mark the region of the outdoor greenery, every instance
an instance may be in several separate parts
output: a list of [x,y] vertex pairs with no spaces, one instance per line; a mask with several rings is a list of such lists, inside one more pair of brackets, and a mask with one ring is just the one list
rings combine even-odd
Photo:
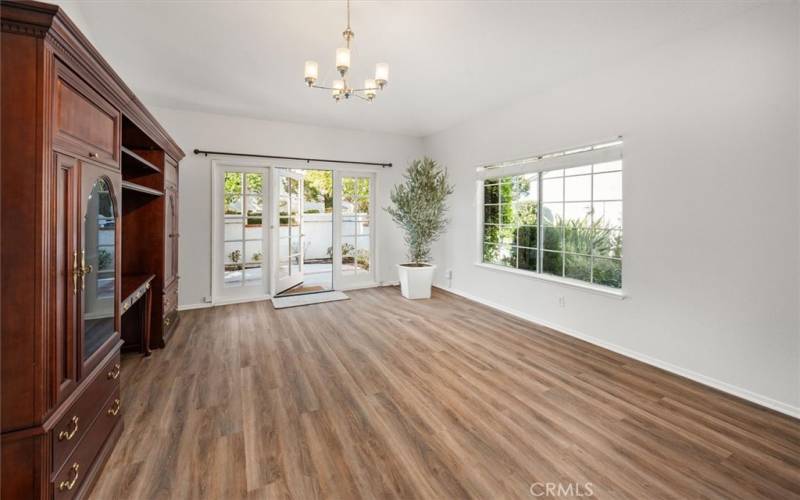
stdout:
[[263,221],[263,175],[259,173],[249,173],[227,172],[224,178],[224,207],[225,215],[241,215],[244,206],[246,211],[246,225],[261,225]]
[[453,191],[453,187],[448,182],[448,174],[446,169],[441,167],[431,158],[425,157],[421,159],[412,161],[404,175],[404,183],[394,186],[391,193],[392,206],[385,208],[395,223],[403,229],[409,259],[412,263],[419,264],[429,261],[431,246],[445,231],[448,221],[446,216],[447,208],[446,199]]
[[[566,217],[553,212],[538,200],[538,178],[536,173],[517,176],[486,180],[484,184],[484,207],[483,262],[512,267],[533,272],[542,272],[617,288],[621,287],[622,232],[617,225],[589,209],[582,217]],[[539,249],[541,251],[541,269],[537,269]],[[541,222],[538,217],[541,205]]]
[[[304,176],[304,199],[307,201],[323,201],[325,213],[331,213],[333,209],[333,178],[332,171],[320,170],[306,170]],[[307,210],[306,213],[318,213],[318,211],[314,212]]]

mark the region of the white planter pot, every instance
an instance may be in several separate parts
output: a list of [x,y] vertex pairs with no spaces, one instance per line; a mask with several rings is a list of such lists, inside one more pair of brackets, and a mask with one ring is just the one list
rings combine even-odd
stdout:
[[418,267],[400,264],[398,267],[402,296],[408,299],[419,299],[430,298],[433,277],[436,266],[428,264]]

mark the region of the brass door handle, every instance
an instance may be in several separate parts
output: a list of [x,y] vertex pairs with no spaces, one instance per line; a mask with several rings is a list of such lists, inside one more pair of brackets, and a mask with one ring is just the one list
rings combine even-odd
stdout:
[[81,276],[82,268],[78,268],[77,252],[73,252],[73,267],[72,271],[73,279],[73,294],[77,294],[78,284],[78,277]]
[[121,408],[121,403],[120,399],[116,398],[112,404],[111,408],[109,408],[107,412],[109,416],[117,416]]
[[78,416],[73,416],[71,420],[69,425],[73,426],[71,431],[62,430],[64,431],[59,432],[58,437],[59,441],[67,440],[68,441],[72,439],[78,430],[78,424],[79,420]]
[[85,290],[85,275],[89,272],[91,272],[91,266],[86,267],[85,258],[85,250],[82,250],[81,255],[81,265],[80,270],[81,286],[81,290]]
[[79,475],[78,470],[79,472],[79,464],[74,462],[71,467],[70,472],[71,480],[67,480],[63,481],[59,484],[59,490],[62,491],[68,490],[72,490],[76,483]]
[[116,363],[112,369],[112,370],[107,373],[107,378],[110,380],[114,380],[118,378],[120,374],[121,368],[120,364]]

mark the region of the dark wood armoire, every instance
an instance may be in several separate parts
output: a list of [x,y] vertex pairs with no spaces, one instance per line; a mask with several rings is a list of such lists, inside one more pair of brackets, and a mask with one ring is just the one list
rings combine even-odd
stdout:
[[[45,3],[2,0],[0,7],[2,26],[0,70],[0,244],[0,314],[1,338],[0,423],[2,427],[0,495],[4,500],[81,498],[89,492],[123,428],[125,402],[121,396],[120,351],[164,347],[177,322],[178,252],[178,164],[184,153],[59,7]],[[144,292],[152,294],[141,314],[127,314],[138,305],[133,301]],[[143,339],[144,326],[150,326],[149,346]],[[133,299],[121,297],[121,290],[134,290]]]

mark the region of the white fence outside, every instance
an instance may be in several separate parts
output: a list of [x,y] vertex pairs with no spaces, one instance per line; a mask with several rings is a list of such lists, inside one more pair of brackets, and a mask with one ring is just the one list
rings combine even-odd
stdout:
[[[304,260],[310,260],[331,258],[327,251],[332,245],[332,214],[328,213],[303,214],[303,231],[305,236]],[[369,235],[369,223],[365,221],[356,222],[353,215],[344,216],[342,231],[342,239],[343,243],[353,240],[355,236],[365,237]],[[367,219],[369,214],[358,214],[358,219]]]

